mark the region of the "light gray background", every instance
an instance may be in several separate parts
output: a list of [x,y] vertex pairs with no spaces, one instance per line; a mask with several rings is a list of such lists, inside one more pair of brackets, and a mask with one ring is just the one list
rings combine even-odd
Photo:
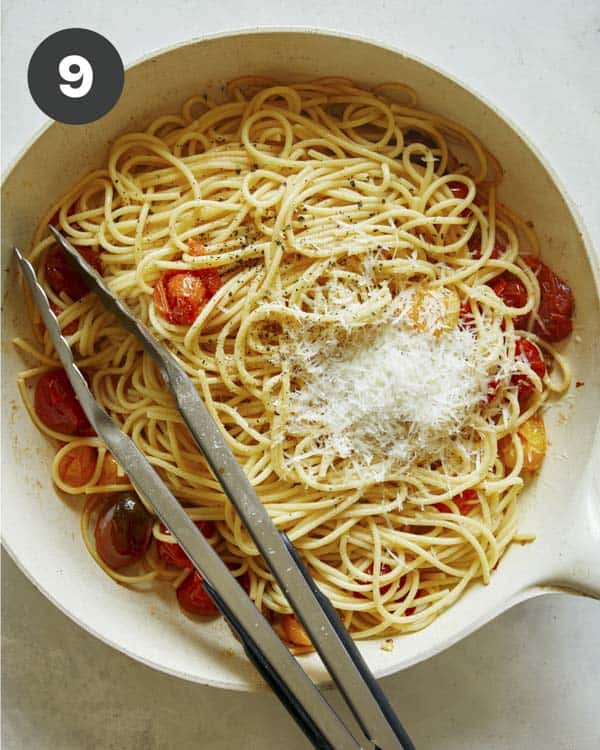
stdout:
[[[261,4],[231,0],[201,3],[196,0],[107,0],[91,3],[80,0],[3,0],[2,147],[3,171],[45,120],[30,98],[26,86],[26,65],[36,45],[51,32],[71,26],[89,27],[109,37],[127,64],[146,53],[195,36],[235,28],[261,26],[316,26],[370,36],[434,63],[482,93],[525,131],[553,166],[574,201],[598,247],[600,227],[600,5],[598,0],[481,1],[471,0],[371,0],[363,3],[337,0],[320,3],[262,0]],[[211,750],[302,750],[307,744],[272,696],[233,693],[194,685],[155,672],[110,649],[74,625],[39,594],[3,552],[3,709],[2,744],[3,750],[172,750],[202,747]],[[515,608],[447,652],[382,682],[420,750],[501,750],[527,748],[531,750],[597,750],[600,746],[600,603],[573,597],[545,597]]]

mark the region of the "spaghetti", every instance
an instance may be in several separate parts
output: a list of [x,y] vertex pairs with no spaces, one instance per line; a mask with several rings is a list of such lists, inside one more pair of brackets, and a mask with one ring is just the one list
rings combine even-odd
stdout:
[[[509,544],[517,539],[516,524],[523,472],[538,469],[546,449],[540,407],[551,394],[563,394],[570,384],[569,366],[550,343],[569,334],[572,306],[569,288],[538,260],[539,250],[533,230],[497,199],[501,167],[472,134],[459,125],[418,108],[413,90],[396,83],[367,90],[339,77],[287,85],[254,76],[230,82],[224,101],[193,96],[178,113],[157,118],[145,131],[123,135],[112,145],[106,167],[89,174],[54,206],[38,227],[30,256],[95,397],[136,442],[263,611],[282,624],[285,637],[303,646],[284,596],[191,439],[155,367],[135,338],[119,327],[94,296],[80,288],[45,227],[51,220],[100,271],[110,286],[175,354],[199,391],[276,525],[287,533],[355,638],[413,632],[428,625],[474,581],[486,582]],[[41,430],[60,444],[52,469],[53,482],[64,492],[88,497],[81,517],[84,540],[98,563],[120,583],[166,578],[182,593],[196,575],[158,520],[137,567],[114,570],[97,548],[98,520],[130,484],[98,438],[74,421],[72,408],[60,424],[48,418],[48,393],[58,393],[57,359],[47,333],[35,322],[38,344],[16,341],[38,363],[18,380],[27,408]],[[34,405],[26,385],[39,377]]]

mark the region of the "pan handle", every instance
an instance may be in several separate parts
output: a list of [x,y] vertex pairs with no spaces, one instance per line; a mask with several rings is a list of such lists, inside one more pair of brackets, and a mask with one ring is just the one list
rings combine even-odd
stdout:
[[582,501],[579,513],[572,520],[568,528],[563,529],[561,536],[557,538],[558,544],[557,549],[562,550],[560,567],[552,582],[569,590],[594,598],[600,599],[600,428],[597,433],[589,464],[586,468],[582,483]]

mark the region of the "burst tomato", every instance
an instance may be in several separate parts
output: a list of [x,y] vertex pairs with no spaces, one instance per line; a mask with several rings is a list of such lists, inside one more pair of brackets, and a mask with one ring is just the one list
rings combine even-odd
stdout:
[[307,647],[313,646],[304,628],[293,614],[289,614],[282,617],[282,625],[287,641],[295,645]]
[[535,272],[540,288],[540,300],[536,318],[533,329],[536,334],[548,342],[558,342],[572,333],[572,320],[574,308],[574,300],[572,291],[569,285],[552,271],[549,267],[536,258],[532,257],[523,258],[528,266]]
[[61,460],[58,469],[59,476],[64,483],[75,488],[84,486],[90,481],[96,468],[97,458],[97,451],[93,446],[83,445],[71,449]]
[[66,434],[90,435],[93,431],[87,419],[64,370],[59,369],[46,372],[38,379],[35,390],[34,401],[35,412],[41,421],[52,430]]
[[[481,247],[482,241],[480,229],[476,229],[470,239],[468,245],[471,256],[475,259],[480,259],[482,255]],[[490,258],[495,259],[499,258],[505,248],[504,244],[497,238],[495,238],[494,244]]]
[[[165,563],[182,568],[193,568],[192,563],[179,544],[159,540],[157,544],[159,556]],[[215,532],[215,524],[211,521],[196,521],[195,524],[205,537],[209,538],[213,536]],[[166,534],[169,534],[168,530],[161,524],[161,531]]]
[[[520,338],[516,340],[515,351],[515,356],[523,358],[527,361],[532,370],[542,379],[546,372],[546,367],[540,349],[532,342],[524,338]],[[512,376],[511,383],[518,385],[518,398],[521,403],[525,401],[535,390],[533,382],[524,373],[519,373]]]
[[177,597],[180,607],[187,612],[200,615],[209,616],[213,616],[218,614],[218,609],[204,588],[203,583],[203,579],[200,573],[194,569],[177,589]]
[[[467,515],[475,504],[476,505],[478,501],[478,496],[476,491],[472,489],[466,489],[461,493],[453,497],[452,499],[457,506],[459,511],[463,515]],[[433,505],[441,512],[452,512],[451,508],[446,503],[437,503]]]
[[108,506],[99,517],[95,529],[96,548],[99,555],[106,565],[116,570],[131,564],[142,558],[150,544],[153,519],[139,498],[132,493],[127,493]]
[[191,325],[199,314],[201,310],[221,286],[221,277],[216,269],[209,268],[186,271],[165,271],[154,288],[153,300],[157,311],[167,322],[177,325]]
[[[50,287],[57,295],[64,291],[72,301],[77,301],[87,294],[89,290],[83,278],[75,268],[71,266],[65,253],[59,246],[53,246],[47,254],[45,264],[45,276]],[[102,267],[99,255],[89,248],[78,248],[78,252],[93,266],[98,273],[102,273]]]
[[[522,308],[527,302],[527,291],[525,285],[515,276],[505,271],[504,273],[487,283],[499,298],[503,301],[506,306],[513,308]],[[514,324],[516,328],[522,328],[526,326],[528,315],[522,315],[514,318]]]

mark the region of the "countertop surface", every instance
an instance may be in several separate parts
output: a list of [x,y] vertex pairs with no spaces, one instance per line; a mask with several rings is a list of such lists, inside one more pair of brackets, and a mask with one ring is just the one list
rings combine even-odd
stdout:
[[[202,3],[191,0],[135,0],[89,4],[73,0],[3,0],[2,158],[3,172],[46,119],[30,98],[25,81],[28,61],[38,43],[53,31],[76,26],[93,29],[107,36],[118,49],[126,65],[146,53],[194,37],[235,28],[305,26],[339,30],[379,40],[433,63],[481,93],[520,127],[545,156],[573,200],[598,248],[600,229],[600,6],[596,0],[518,2],[379,0],[363,5],[333,0],[318,4],[263,0],[259,5],[232,0]],[[228,692],[187,683],[152,670],[109,648],[71,622],[38,592],[3,551],[2,558],[3,621],[2,744],[3,750],[117,750],[184,750],[199,747],[209,750],[302,750],[307,744],[272,695]],[[600,745],[600,603],[573,596],[546,596],[518,606],[446,652],[383,681],[384,688],[420,750],[502,750],[526,747],[530,750],[596,750]]]

